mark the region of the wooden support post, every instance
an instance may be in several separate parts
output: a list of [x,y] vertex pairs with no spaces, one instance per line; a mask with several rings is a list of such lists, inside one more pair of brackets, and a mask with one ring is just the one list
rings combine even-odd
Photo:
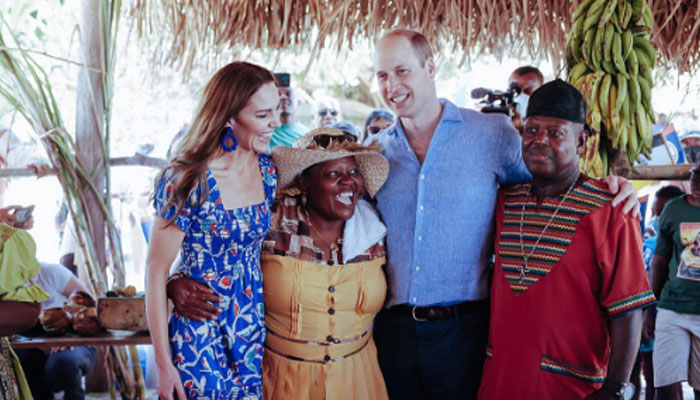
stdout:
[[[93,184],[101,194],[104,190],[105,179],[104,154],[102,147],[102,132],[104,120],[103,83],[103,69],[102,61],[103,45],[99,2],[94,0],[82,0],[82,17],[80,27],[82,61],[88,66],[80,69],[77,88],[76,127],[76,143],[77,151],[87,170],[92,176]],[[91,229],[91,235],[100,266],[104,271],[105,265],[105,221],[102,213],[89,190],[85,188],[85,196],[88,200],[90,217],[93,222]]]
[[[95,0],[82,0],[82,15],[80,27],[81,49],[81,61],[87,66],[80,69],[77,88],[76,123],[76,143],[77,151],[92,179],[94,186],[101,194],[105,187],[105,179],[104,152],[102,148],[102,131],[104,123],[103,74],[98,71],[103,71],[103,43],[100,10],[100,2]],[[105,219],[98,205],[89,189],[84,189],[87,200],[89,217],[92,222],[90,232],[99,264],[103,271],[106,267],[105,248]],[[105,391],[108,387],[105,365],[99,356],[98,362],[86,381],[88,391]]]

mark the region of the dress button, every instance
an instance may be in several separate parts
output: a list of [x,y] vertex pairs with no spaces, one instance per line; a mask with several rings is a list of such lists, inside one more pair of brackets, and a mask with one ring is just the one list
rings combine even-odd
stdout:
[[332,315],[335,314],[335,309],[332,307],[328,309],[328,314]]
[[331,359],[330,355],[325,355],[324,357],[324,361],[327,362],[331,361]]
[[336,291],[334,290],[336,290],[334,285],[330,285],[332,286],[329,286],[328,291],[332,293]]

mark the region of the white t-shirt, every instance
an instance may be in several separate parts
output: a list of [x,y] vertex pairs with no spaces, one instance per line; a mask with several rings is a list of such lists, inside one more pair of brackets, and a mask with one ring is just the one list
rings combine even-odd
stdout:
[[49,295],[51,297],[40,305],[44,309],[56,307],[61,307],[67,299],[63,292],[71,279],[75,276],[64,266],[57,264],[40,263],[40,270],[35,280]]

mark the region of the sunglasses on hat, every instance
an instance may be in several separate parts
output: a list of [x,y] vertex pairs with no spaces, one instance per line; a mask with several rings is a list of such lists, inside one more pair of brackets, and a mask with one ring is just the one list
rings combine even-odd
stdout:
[[325,117],[328,113],[329,114],[334,117],[338,115],[338,111],[334,109],[330,109],[332,110],[324,110],[318,111],[318,115],[321,117]]
[[321,148],[325,149],[332,143],[356,142],[357,138],[353,135],[346,133],[342,135],[335,135],[323,134],[317,135],[313,137],[313,141]]

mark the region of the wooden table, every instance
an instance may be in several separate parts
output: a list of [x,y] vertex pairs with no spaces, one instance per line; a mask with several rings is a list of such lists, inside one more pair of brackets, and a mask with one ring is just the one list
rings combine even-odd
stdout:
[[151,339],[148,332],[139,332],[108,330],[100,333],[94,336],[81,336],[74,334],[70,334],[59,336],[35,336],[31,337],[23,336],[15,336],[10,343],[14,349],[35,348],[68,347],[72,346],[76,347],[85,346],[121,346],[151,344]]

